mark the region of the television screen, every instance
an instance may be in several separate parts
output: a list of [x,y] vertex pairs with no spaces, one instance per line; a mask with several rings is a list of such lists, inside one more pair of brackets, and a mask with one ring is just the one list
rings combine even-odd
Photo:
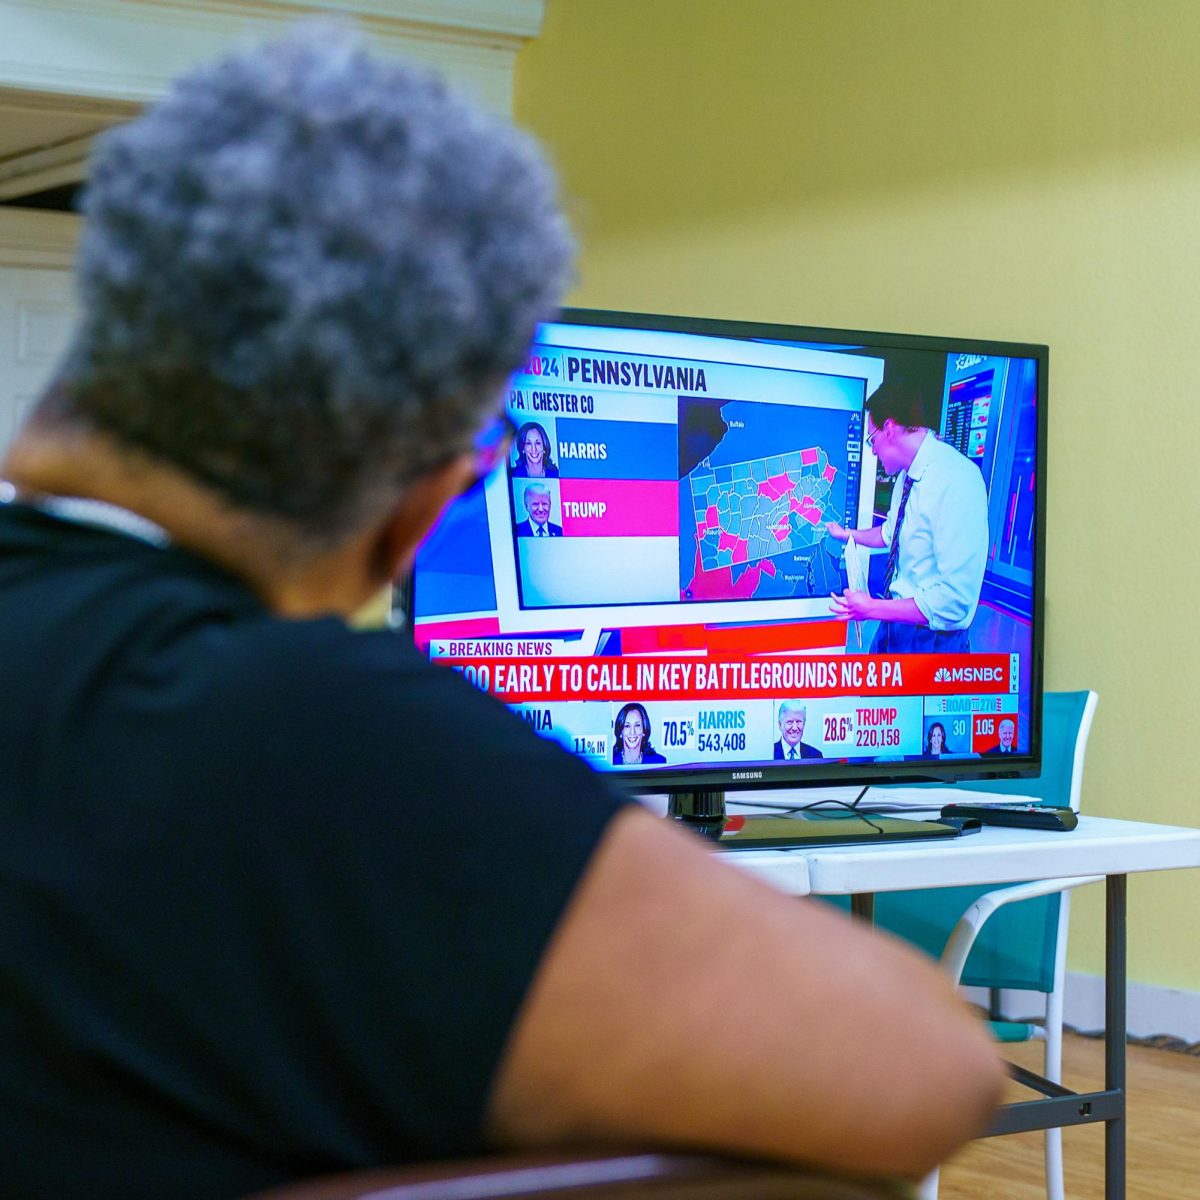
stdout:
[[1046,347],[578,310],[540,327],[526,364],[507,384],[503,406],[518,431],[506,466],[449,508],[417,554],[407,605],[414,638],[427,654],[509,705],[540,734],[643,791],[966,778],[1033,772],[1040,761],[1041,616],[1047,351]]

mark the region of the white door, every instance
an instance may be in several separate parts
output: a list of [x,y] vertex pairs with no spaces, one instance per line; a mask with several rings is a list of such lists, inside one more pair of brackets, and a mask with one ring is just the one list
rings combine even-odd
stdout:
[[36,213],[20,210],[0,210],[0,456],[4,453],[24,415],[43,390],[68,343],[75,311],[70,262],[78,220],[68,214]]
[[69,271],[51,268],[0,268],[0,453],[1,457],[29,407],[39,396],[68,341],[74,309]]

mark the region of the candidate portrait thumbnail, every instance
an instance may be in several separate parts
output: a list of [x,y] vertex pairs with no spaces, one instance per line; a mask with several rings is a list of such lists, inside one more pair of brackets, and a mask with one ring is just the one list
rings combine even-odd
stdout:
[[780,760],[819,759],[824,757],[822,751],[804,739],[808,716],[808,705],[802,700],[788,699],[780,702],[776,711],[776,722],[779,736],[773,747],[773,759]]
[[561,522],[561,507],[557,483],[534,481],[514,485],[514,510],[517,515],[515,530],[518,537],[560,537],[564,534]]
[[1017,720],[1015,713],[998,718],[975,716],[974,733],[974,746],[984,756],[1001,756],[1018,753]]
[[648,712],[645,706],[639,702],[629,702],[620,708],[614,720],[614,742],[612,760],[614,765],[634,765],[663,764],[667,759],[652,746],[653,730]]
[[554,424],[552,418],[544,418],[539,421],[527,421],[519,426],[513,444],[514,461],[510,462],[510,470],[513,478],[535,478],[554,479],[560,475],[554,452]]

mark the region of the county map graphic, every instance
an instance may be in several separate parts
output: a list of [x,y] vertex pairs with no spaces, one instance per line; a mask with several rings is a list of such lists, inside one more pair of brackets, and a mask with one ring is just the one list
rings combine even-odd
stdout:
[[[724,431],[712,448],[681,480],[681,595],[684,600],[751,598],[792,598],[824,595],[843,586],[840,571],[841,544],[830,541],[824,525],[830,520],[847,521],[848,470],[847,445],[851,413],[730,400],[718,408]],[[711,413],[681,415],[681,429],[690,429],[693,457]]]

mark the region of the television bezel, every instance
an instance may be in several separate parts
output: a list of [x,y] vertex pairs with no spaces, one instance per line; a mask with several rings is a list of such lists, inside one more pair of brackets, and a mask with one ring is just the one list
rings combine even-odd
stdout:
[[[951,785],[975,780],[1028,778],[1040,774],[1042,750],[1042,701],[1044,685],[1045,554],[1048,438],[1047,407],[1049,348],[1043,344],[979,338],[880,332],[747,320],[567,307],[548,323],[656,331],[749,340],[774,340],[839,350],[923,351],[1032,359],[1037,362],[1034,567],[1029,674],[1030,697],[1028,750],[1006,757],[1003,763],[983,757],[944,760],[866,762],[841,758],[809,759],[798,762],[748,762],[737,766],[631,768],[601,773],[615,785],[635,794],[712,793],[809,788],[872,787],[929,782]],[[412,614],[415,570],[406,576],[405,611]]]

